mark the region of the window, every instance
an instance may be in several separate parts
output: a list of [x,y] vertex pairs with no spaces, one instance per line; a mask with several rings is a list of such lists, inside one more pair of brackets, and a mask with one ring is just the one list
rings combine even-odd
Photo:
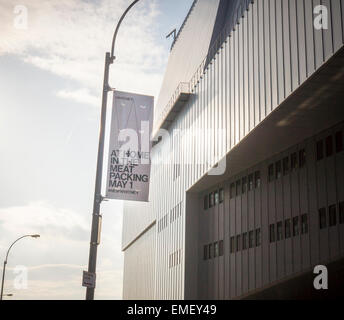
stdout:
[[269,228],[269,235],[270,243],[275,242],[275,225],[273,224],[271,224]]
[[339,224],[344,224],[344,202],[340,202],[339,205]]
[[209,208],[212,208],[214,205],[214,193],[210,193],[209,196]]
[[258,172],[255,172],[255,188],[260,188],[261,184],[261,182],[260,171],[256,171]]
[[336,225],[337,224],[336,217],[336,205],[331,205],[329,208],[329,226],[331,227]]
[[220,243],[216,242],[214,244],[214,258],[218,257],[219,255],[219,244]]
[[254,246],[254,231],[250,231],[249,234],[249,248],[253,248]]
[[231,199],[235,197],[235,185],[233,182],[230,186],[230,197]]
[[208,258],[208,247],[206,244],[204,247],[204,260],[207,260]]
[[274,177],[274,166],[272,163],[268,168],[268,178],[269,182],[273,181]]
[[236,183],[236,196],[239,196],[240,194],[241,182],[239,179]]
[[297,169],[298,165],[297,160],[297,153],[293,153],[291,156],[291,170],[293,170]]
[[219,255],[220,257],[223,256],[224,252],[224,243],[222,239],[220,242],[219,240]]
[[241,241],[241,237],[242,236],[238,235],[236,237],[236,250],[237,252],[241,250],[241,245],[240,247]]
[[289,157],[285,157],[283,160],[283,175],[287,175],[289,172]]
[[283,239],[283,226],[282,222],[278,222],[277,225],[277,241],[279,241]]
[[251,191],[253,190],[253,174],[250,174],[248,177],[248,190]]
[[302,168],[305,166],[306,162],[306,153],[305,149],[303,149],[299,151],[299,167]]
[[212,247],[213,248],[212,244],[209,244],[208,247],[208,259],[212,259],[212,249],[213,251]]
[[247,190],[247,177],[243,177],[242,180],[242,194],[245,194]]
[[329,157],[333,155],[333,140],[332,136],[328,136],[326,139],[326,156]]
[[219,203],[223,203],[224,199],[224,190],[222,187],[219,191]]
[[219,192],[217,191],[214,192],[214,198],[215,204],[216,206],[219,202]]
[[291,221],[292,220],[288,219],[285,222],[285,238],[287,239],[291,237]]
[[319,228],[322,229],[326,228],[327,227],[326,214],[326,210],[325,208],[321,208],[320,210],[319,208]]
[[279,162],[276,162],[276,179],[277,179],[281,178],[282,172],[282,166],[281,161],[277,161]]
[[294,237],[299,235],[299,217],[294,217],[293,220],[293,235]]
[[335,136],[336,144],[336,152],[338,153],[342,151],[343,151],[343,132],[341,131],[337,132],[336,132]]
[[242,241],[243,241],[242,249],[245,250],[248,248],[248,235],[247,233],[243,233]]
[[323,145],[323,141],[321,140],[319,141],[318,141],[316,145],[317,157],[317,161],[319,161],[323,159],[324,157]]
[[207,195],[204,197],[204,210],[207,210],[208,208],[208,199],[209,199]]
[[230,238],[230,253],[234,253],[235,251],[235,238],[234,236]]
[[254,233],[256,233],[255,237],[256,235],[256,247],[260,246],[261,244],[261,230],[260,228],[255,230],[257,231]]
[[307,214],[303,214],[301,217],[301,234],[307,234],[308,232],[308,216]]

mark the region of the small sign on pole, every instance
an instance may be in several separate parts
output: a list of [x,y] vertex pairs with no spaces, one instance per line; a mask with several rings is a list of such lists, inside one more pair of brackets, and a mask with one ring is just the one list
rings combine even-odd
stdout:
[[83,275],[82,284],[83,287],[91,288],[95,288],[96,278],[96,274],[94,273],[90,273],[86,271],[83,271]]

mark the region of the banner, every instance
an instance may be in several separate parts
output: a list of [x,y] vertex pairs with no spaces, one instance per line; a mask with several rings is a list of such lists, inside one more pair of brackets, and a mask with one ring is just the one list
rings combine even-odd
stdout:
[[148,202],[149,196],[150,170],[151,168],[150,154],[151,150],[151,134],[153,122],[153,113],[154,97],[116,91],[114,92],[113,109],[111,123],[108,167],[107,178],[107,186],[106,197],[112,199],[139,201]]

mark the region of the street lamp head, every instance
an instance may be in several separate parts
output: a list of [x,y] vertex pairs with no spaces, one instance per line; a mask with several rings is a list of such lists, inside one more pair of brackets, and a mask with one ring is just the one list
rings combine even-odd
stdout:
[[35,235],[31,235],[31,237],[35,238],[39,238],[41,236],[38,234],[33,234]]

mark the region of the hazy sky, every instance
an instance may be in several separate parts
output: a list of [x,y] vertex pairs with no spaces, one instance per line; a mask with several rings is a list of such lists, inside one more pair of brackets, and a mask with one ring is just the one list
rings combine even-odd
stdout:
[[[8,247],[15,239],[24,234],[40,233],[41,239],[26,238],[17,243],[11,252],[7,268],[5,292],[15,294],[11,299],[85,299],[85,289],[81,287],[82,271],[87,269],[99,126],[101,92],[105,52],[110,50],[113,31],[120,15],[131,1],[119,0],[0,0],[0,234],[0,253],[1,267]],[[121,27],[117,43],[116,62],[111,68],[110,85],[120,90],[158,96],[171,42],[164,37],[174,28],[179,28],[193,0],[142,0],[131,11]],[[121,299],[123,257],[121,245],[122,204],[119,200],[102,203],[103,224],[102,239],[98,252],[98,263],[96,299]],[[27,267],[27,289],[17,289],[25,272],[16,273],[18,266]],[[23,20],[27,9],[27,21]],[[108,100],[111,105],[112,93]]]

